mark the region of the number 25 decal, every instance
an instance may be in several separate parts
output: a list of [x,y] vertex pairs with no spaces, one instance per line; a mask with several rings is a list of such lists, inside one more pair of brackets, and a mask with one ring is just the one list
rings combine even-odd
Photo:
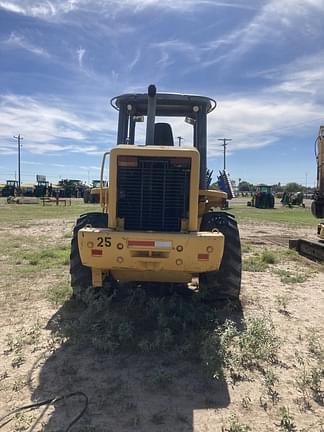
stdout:
[[97,240],[97,247],[111,247],[111,237],[98,237]]

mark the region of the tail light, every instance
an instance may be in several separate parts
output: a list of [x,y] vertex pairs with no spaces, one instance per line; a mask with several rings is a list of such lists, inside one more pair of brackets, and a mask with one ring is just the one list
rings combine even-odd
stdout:
[[138,165],[138,158],[135,156],[118,156],[117,161],[117,165],[123,167],[137,167]]

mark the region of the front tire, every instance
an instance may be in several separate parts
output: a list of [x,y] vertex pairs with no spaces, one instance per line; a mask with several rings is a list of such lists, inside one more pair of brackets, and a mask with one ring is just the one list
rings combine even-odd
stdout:
[[81,261],[78,245],[78,239],[77,239],[79,230],[83,228],[87,225],[92,225],[93,227],[102,228],[108,227],[108,215],[104,213],[95,213],[89,213],[81,215],[77,220],[73,230],[73,234],[71,242],[70,265],[71,284],[74,297],[88,304],[88,299],[94,289],[92,286],[92,275],[91,268],[83,265]]
[[233,216],[223,212],[213,212],[204,214],[201,225],[201,231],[211,231],[217,228],[224,236],[224,251],[221,265],[219,270],[200,274],[200,290],[203,296],[208,300],[212,301],[228,299],[235,300],[239,299],[241,283],[241,275],[242,267],[240,238],[237,223]]

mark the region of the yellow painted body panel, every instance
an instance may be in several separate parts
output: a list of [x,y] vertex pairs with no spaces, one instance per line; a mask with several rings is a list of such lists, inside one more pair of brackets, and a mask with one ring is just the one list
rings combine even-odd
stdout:
[[[192,277],[200,273],[218,270],[222,259],[224,247],[224,236],[218,232],[198,232],[202,216],[212,207],[222,207],[227,197],[227,193],[211,190],[199,190],[200,164],[200,155],[196,148],[154,146],[118,145],[109,152],[105,153],[102,164],[101,181],[105,169],[105,159],[109,154],[109,187],[93,188],[91,194],[100,194],[100,203],[104,213],[108,213],[108,228],[97,228],[87,227],[80,230],[78,234],[78,243],[82,264],[92,268],[92,276],[93,286],[102,286],[103,275],[109,273],[116,279],[122,281],[146,281],[187,283],[191,281]],[[166,157],[191,159],[189,211],[187,217],[182,220],[181,232],[172,233],[158,232],[137,232],[124,231],[123,219],[117,218],[117,156],[136,156],[162,158]],[[139,247],[129,246],[129,240],[158,242],[152,247]],[[203,258],[198,259],[198,254],[202,254]],[[179,251],[179,245],[184,249]]]
[[[97,269],[104,273],[110,272],[117,280],[125,281],[189,282],[194,275],[203,272],[218,270],[222,259],[224,246],[224,236],[218,232],[171,233],[116,231],[111,229],[86,227],[79,231],[78,240],[80,255],[83,265]],[[155,245],[146,245],[140,242],[151,242]],[[98,279],[98,272],[94,275]]]
[[[117,195],[117,157],[121,155],[134,156],[157,157],[157,158],[170,157],[191,158],[192,162],[191,166],[190,187],[189,215],[188,228],[189,231],[198,231],[198,215],[199,181],[200,157],[199,152],[194,148],[180,148],[161,146],[147,146],[119,145],[111,150],[110,154],[109,185],[109,199],[108,203],[109,223],[109,228],[116,229],[118,226],[116,215]],[[100,202],[105,209],[106,206],[106,201]],[[104,196],[105,192],[101,195]]]

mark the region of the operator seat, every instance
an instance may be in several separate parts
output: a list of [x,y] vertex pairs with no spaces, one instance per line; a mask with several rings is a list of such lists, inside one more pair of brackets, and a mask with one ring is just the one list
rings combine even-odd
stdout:
[[172,129],[170,124],[168,123],[155,123],[154,136],[154,145],[163,146],[174,146],[174,143]]

